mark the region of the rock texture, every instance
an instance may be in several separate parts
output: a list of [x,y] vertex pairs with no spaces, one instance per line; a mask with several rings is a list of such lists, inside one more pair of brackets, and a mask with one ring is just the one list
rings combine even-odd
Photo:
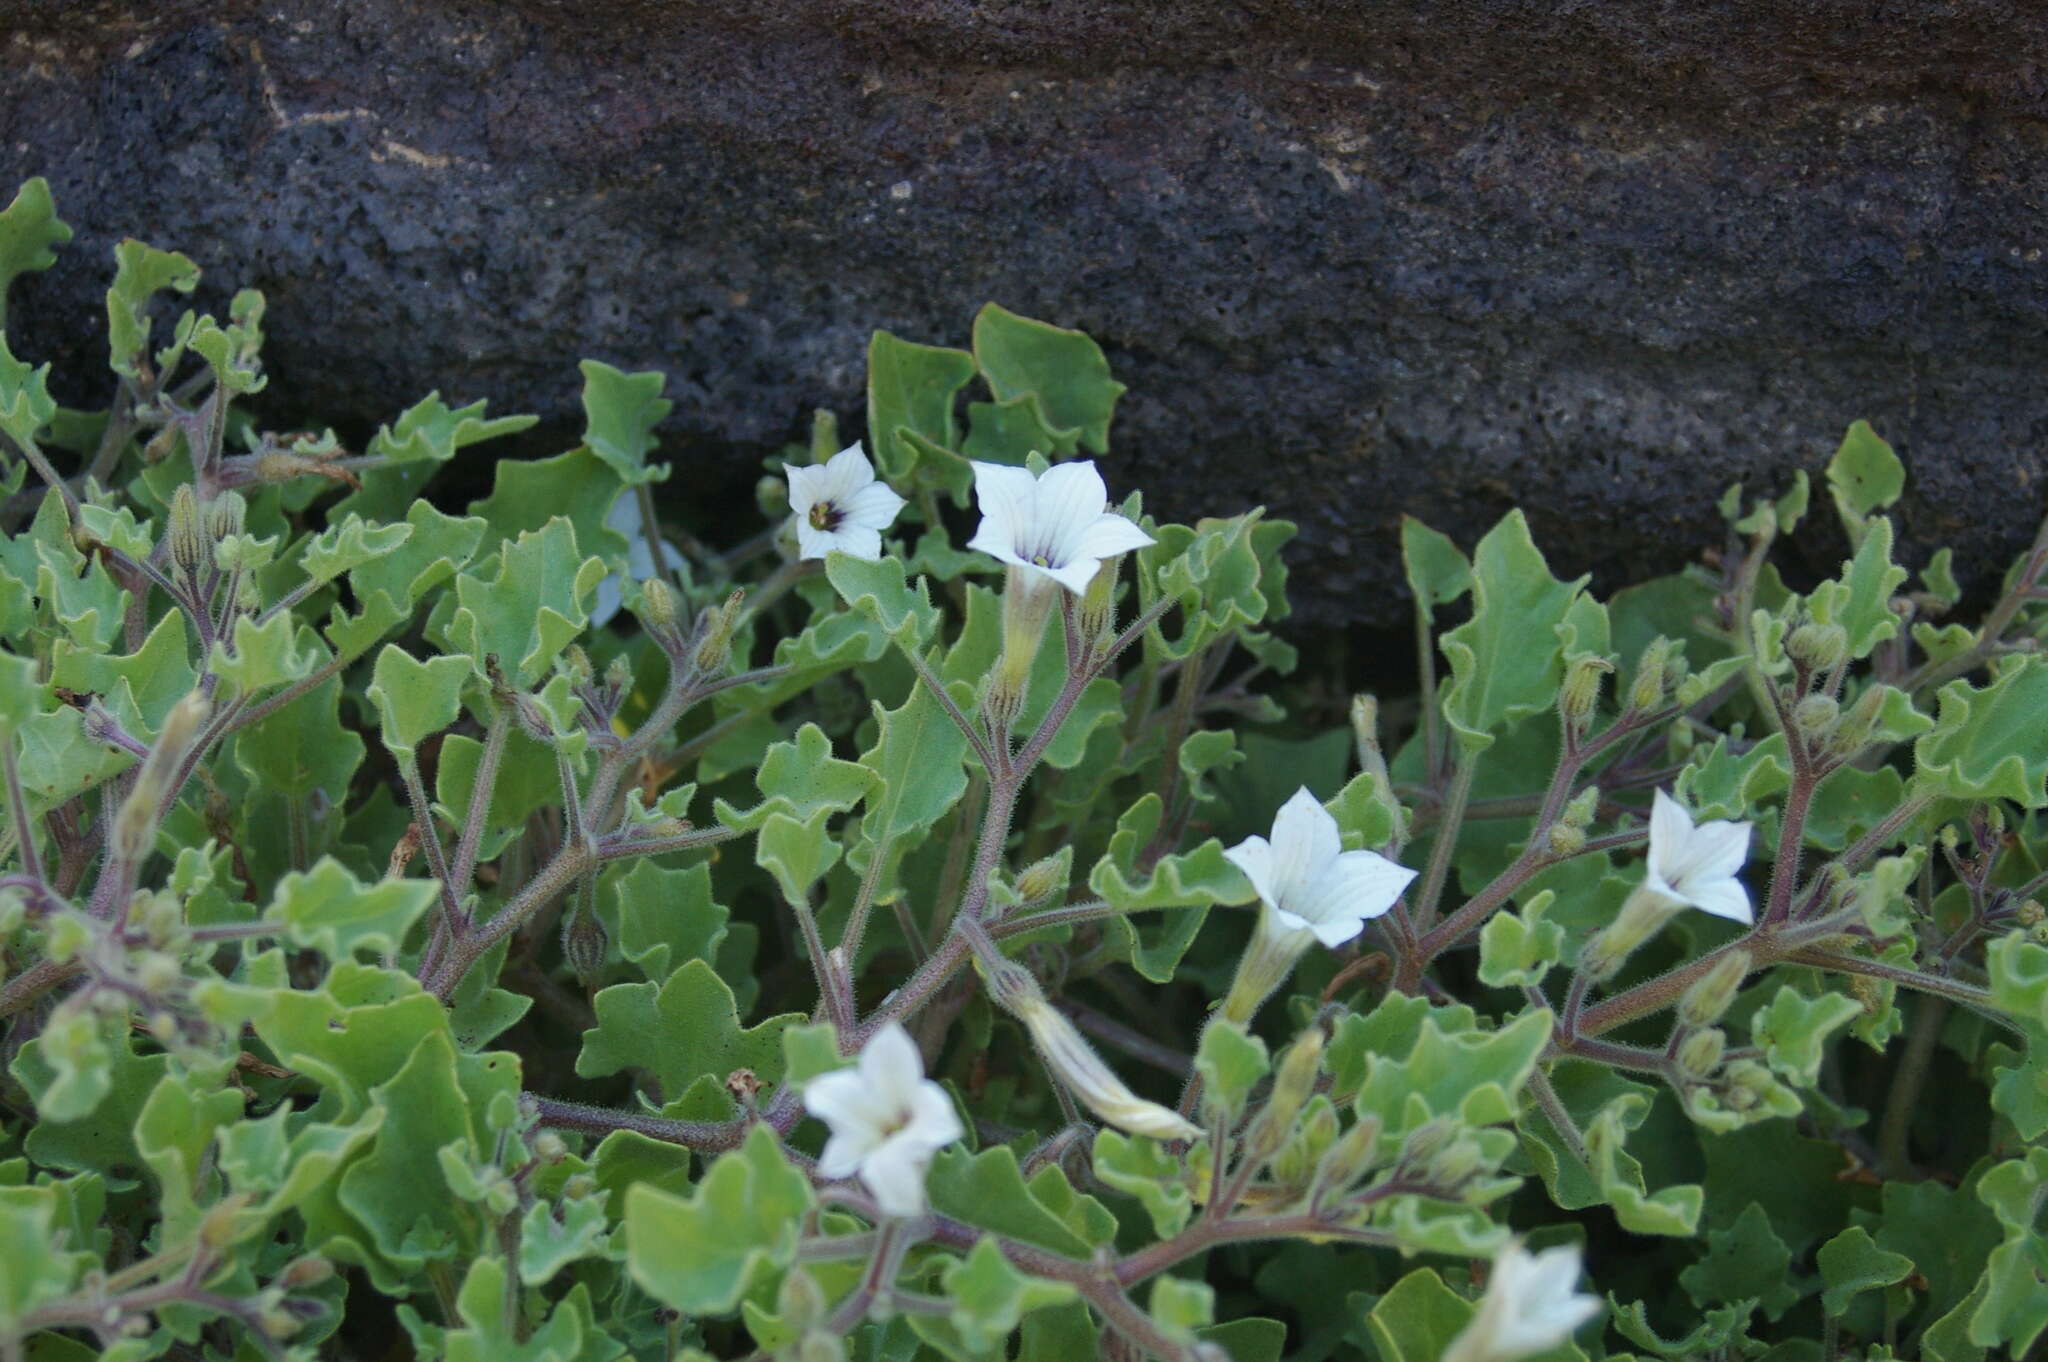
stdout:
[[2048,14],[2030,0],[1688,0],[1560,5],[1497,0],[760,0],[751,6],[656,0],[72,2],[0,0],[0,187],[44,173],[79,235],[56,269],[15,288],[16,348],[80,374],[98,360],[110,243],[131,232],[192,254],[217,290],[252,284],[269,294],[274,401],[368,429],[431,388],[574,425],[580,356],[669,371],[674,456],[692,469],[664,492],[715,499],[750,485],[758,453],[798,434],[815,406],[858,417],[869,329],[958,345],[982,300],[1090,331],[1129,384],[1106,472],[1181,516],[1263,502],[1305,525],[1297,564],[1309,619],[1381,626],[1404,618],[1392,527],[1404,509],[1469,540],[1514,502],[1526,503],[1557,564],[1608,578],[1669,566],[1716,533],[1712,500],[1731,479],[1769,486],[1823,459],[1851,418],[1866,416],[1908,457],[1908,549],[1956,538],[1979,577],[2023,543],[2048,496]]

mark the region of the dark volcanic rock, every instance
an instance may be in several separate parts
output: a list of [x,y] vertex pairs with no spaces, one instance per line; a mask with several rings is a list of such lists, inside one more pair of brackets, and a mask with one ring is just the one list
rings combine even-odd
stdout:
[[1901,446],[1915,477],[1903,518],[1911,552],[1957,536],[1978,575],[2016,548],[2041,512],[2048,417],[2048,20],[2034,3],[1945,0],[1586,4],[1268,0],[765,0],[754,6],[615,0],[100,3],[0,0],[0,193],[44,173],[79,235],[55,269],[15,288],[15,347],[76,377],[98,363],[110,243],[130,232],[185,251],[209,269],[207,287],[260,286],[271,298],[273,397],[283,415],[372,424],[431,389],[574,423],[580,356],[669,372],[674,454],[705,471],[664,494],[745,486],[759,452],[799,433],[814,406],[858,415],[869,330],[957,345],[984,299],[1094,333],[1129,384],[1106,472],[1178,517],[1263,502],[1304,524],[1298,580],[1313,619],[1384,624],[1402,617],[1392,525],[1405,509],[1469,540],[1513,502],[1525,503],[1559,566],[1620,575],[1671,566],[1716,532],[1711,502],[1731,479],[1772,486],[1819,461],[1858,415]]

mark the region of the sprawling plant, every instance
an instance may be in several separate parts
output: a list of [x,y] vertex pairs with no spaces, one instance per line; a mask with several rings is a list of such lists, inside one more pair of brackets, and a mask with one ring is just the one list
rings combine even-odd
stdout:
[[[1867,426],[1852,427],[1824,480],[1851,554],[1838,575],[1796,590],[1771,564],[1775,541],[1818,525],[1804,473],[1775,501],[1726,497],[1729,543],[1683,573],[1599,597],[1553,576],[1517,513],[1466,552],[1412,519],[1400,531],[1417,617],[1420,695],[1331,710],[1280,637],[1289,526],[1251,512],[1178,526],[1110,498],[1101,467],[1120,386],[1087,336],[986,307],[966,351],[873,337],[864,443],[843,446],[832,417],[768,465],[759,530],[720,543],[655,462],[662,377],[584,364],[584,438],[553,458],[497,460],[465,506],[432,482],[463,451],[533,425],[426,397],[362,444],[262,426],[262,298],[154,318],[199,276],[186,257],[125,241],[108,295],[111,403],[67,409],[1,336],[0,829],[0,1356],[608,1358],[1454,1358],[1973,1358],[2026,1352],[2048,1326],[2048,923],[2048,659],[2048,529],[1969,625],[1944,552],[1910,578],[1892,559],[1902,463]],[[70,237],[36,181],[0,217],[0,294]]]

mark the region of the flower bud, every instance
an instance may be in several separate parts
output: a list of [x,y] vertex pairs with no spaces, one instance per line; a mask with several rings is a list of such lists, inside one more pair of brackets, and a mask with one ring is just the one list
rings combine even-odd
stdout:
[[560,1135],[552,1131],[542,1131],[532,1142],[531,1149],[534,1159],[543,1164],[553,1164],[567,1157],[568,1151],[567,1145]]
[[579,1172],[564,1180],[561,1190],[565,1200],[576,1201],[584,1199],[599,1191],[599,1186],[594,1175],[586,1172]]
[[1601,797],[1601,789],[1596,785],[1591,785],[1570,800],[1561,812],[1560,820],[1563,824],[1583,830],[1591,825],[1597,813]]
[[150,752],[141,765],[134,786],[116,814],[111,842],[116,855],[129,862],[138,862],[149,853],[155,834],[159,807],[175,793],[170,788],[174,776],[196,734],[212,710],[204,695],[196,691],[187,694],[171,708]]
[[1847,760],[1860,752],[1869,742],[1884,708],[1887,692],[1884,686],[1873,684],[1865,689],[1850,706],[1828,739],[1828,754],[1839,760]]
[[1025,692],[1038,651],[1048,631],[1051,615],[1061,588],[1050,581],[1038,580],[1013,565],[1006,568],[1003,614],[1004,643],[999,671],[1021,698]]
[[141,988],[152,995],[159,996],[171,993],[182,981],[184,976],[178,961],[160,952],[149,952],[141,959],[137,972],[137,982]]
[[790,515],[790,505],[787,485],[784,479],[771,476],[764,476],[758,480],[755,491],[757,505],[765,518],[771,521],[781,521]]
[[1603,674],[1614,671],[1613,664],[1598,656],[1586,656],[1575,659],[1568,667],[1558,695],[1559,712],[1567,727],[1582,730],[1590,720],[1597,706]]
[[1452,1190],[1461,1186],[1479,1171],[1484,1161],[1483,1151],[1475,1140],[1461,1136],[1430,1161],[1425,1176],[1428,1183],[1437,1188]]
[[1290,1187],[1306,1186],[1326,1153],[1334,1143],[1339,1133],[1339,1122],[1334,1108],[1325,1096],[1319,1095],[1311,1099],[1305,1115],[1298,1121],[1295,1132],[1270,1163],[1272,1175],[1278,1182]]
[[846,1362],[848,1354],[843,1336],[820,1329],[812,1329],[803,1335],[795,1351],[793,1362]]
[[1804,696],[1793,708],[1792,717],[1795,728],[1810,743],[1822,742],[1832,732],[1840,714],[1840,705],[1831,695],[1816,693]]
[[264,1335],[273,1340],[289,1339],[303,1328],[303,1322],[289,1311],[281,1308],[263,1311],[258,1319]]
[[1733,950],[1723,955],[1709,971],[1688,987],[1679,1004],[1679,1019],[1684,1026],[1695,1028],[1711,1026],[1723,1016],[1748,973],[1752,962],[1749,951]]
[[207,508],[207,531],[215,543],[242,533],[245,521],[246,503],[238,493],[228,491],[216,496]]
[[1448,1148],[1457,1136],[1458,1128],[1454,1121],[1446,1117],[1436,1117],[1415,1128],[1404,1138],[1398,1161],[1409,1169],[1420,1170],[1428,1167]]
[[981,710],[991,729],[997,732],[1006,731],[1015,723],[1022,707],[1024,696],[1023,683],[1009,674],[1008,668],[999,668],[984,679],[980,701]]
[[1826,672],[1838,666],[1847,656],[1848,638],[1843,626],[1809,621],[1794,629],[1785,641],[1784,650],[1790,658],[1811,672]]
[[640,584],[640,600],[635,612],[645,628],[659,640],[675,637],[680,624],[674,593],[665,580],[659,577],[651,577]]
[[1358,1182],[1377,1164],[1377,1145],[1383,1125],[1377,1115],[1367,1113],[1359,1117],[1350,1128],[1345,1130],[1323,1158],[1319,1171],[1319,1179],[1325,1186],[1340,1191]]
[[1165,1140],[1192,1140],[1200,1137],[1201,1131],[1172,1110],[1135,1096],[1096,1054],[1067,1018],[1041,996],[1024,1000],[1014,1013],[1023,1022],[1048,1069],[1073,1092],[1074,1096],[1105,1121],[1130,1133]]
[[693,662],[694,669],[705,676],[723,675],[730,661],[733,638],[741,620],[745,598],[743,590],[735,589],[722,605],[704,612]]
[[196,584],[200,574],[212,562],[211,543],[197,498],[190,484],[182,484],[176,489],[169,507],[168,550],[175,571],[187,584]]
[[2014,913],[2015,919],[2020,925],[2030,927],[2041,923],[2048,914],[2038,900],[2028,899],[2019,904]]
[[1588,836],[1583,828],[1559,821],[1551,827],[1547,835],[1550,850],[1553,855],[1559,857],[1568,857],[1576,854],[1584,848]]
[[1379,706],[1376,696],[1362,693],[1354,695],[1349,709],[1349,721],[1362,765],[1366,765],[1365,754],[1381,751],[1378,723],[1379,719]]
[[1726,1076],[1729,1085],[1725,1100],[1730,1107],[1738,1111],[1749,1111],[1761,1104],[1775,1083],[1767,1068],[1753,1060],[1740,1060],[1728,1065]]
[[1325,1038],[1319,1027],[1313,1027],[1297,1038],[1283,1057],[1267,1100],[1245,1135],[1245,1158],[1264,1161],[1278,1150],[1293,1131],[1296,1119],[1312,1091],[1319,1072]]
[[1704,1080],[1719,1067],[1726,1048],[1726,1033],[1717,1027],[1710,1027],[1693,1032],[1681,1042],[1676,1058],[1679,1068],[1688,1077]]
[[275,1279],[275,1284],[288,1291],[301,1289],[315,1285],[332,1277],[335,1271],[332,1261],[320,1256],[308,1255],[294,1260],[285,1267]]
[[1077,617],[1077,630],[1081,647],[1084,652],[1099,643],[1107,643],[1113,636],[1115,617],[1114,595],[1117,576],[1117,558],[1102,559],[1082,596]]
[[1048,901],[1066,889],[1069,864],[1068,858],[1060,856],[1048,856],[1028,867],[1018,877],[1014,887],[1023,906],[1034,906]]
[[814,1276],[801,1267],[796,1267],[785,1275],[777,1293],[776,1312],[784,1325],[797,1330],[807,1330],[824,1321],[829,1307],[829,1299]]
[[1640,656],[1633,674],[1628,701],[1629,709],[1636,711],[1653,710],[1662,704],[1667,687],[1673,684],[1667,672],[1673,651],[1671,641],[1660,635],[1651,640]]
[[606,963],[609,943],[605,928],[588,906],[580,904],[565,917],[561,939],[561,951],[585,989],[594,988]]
[[574,686],[589,686],[593,684],[595,674],[587,653],[580,645],[572,643],[566,647],[562,656],[562,667]]

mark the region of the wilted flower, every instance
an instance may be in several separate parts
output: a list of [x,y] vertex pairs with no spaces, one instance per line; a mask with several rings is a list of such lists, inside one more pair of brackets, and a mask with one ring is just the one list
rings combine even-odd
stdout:
[[807,1110],[827,1123],[831,1133],[817,1166],[830,1179],[858,1175],[886,1215],[911,1218],[926,1211],[925,1176],[935,1151],[960,1138],[965,1133],[949,1097],[938,1084],[925,1078],[917,1046],[900,1026],[892,1022],[875,1032],[862,1049],[856,1068],[824,1074],[804,1086],[803,1100]]
[[1042,997],[1023,999],[1015,1009],[1047,1065],[1083,1104],[1107,1122],[1126,1131],[1163,1140],[1198,1138],[1200,1130],[1170,1109],[1135,1095],[1095,1052],[1067,1018]]
[[819,465],[787,467],[789,501],[795,524],[801,559],[821,559],[834,550],[872,561],[881,555],[881,531],[889,527],[906,501],[877,478],[858,441]]
[[1444,1352],[1442,1362],[1508,1362],[1558,1346],[1602,1307],[1599,1298],[1575,1292],[1582,1266],[1580,1248],[1569,1244],[1530,1254],[1518,1243],[1509,1245],[1494,1261],[1492,1273],[1475,1316]]
[[1261,901],[1258,924],[1223,1009],[1224,1017],[1243,1022],[1284,979],[1313,940],[1334,948],[1358,935],[1366,921],[1387,913],[1417,874],[1369,850],[1344,851],[1336,821],[1304,786],[1275,815],[1271,840],[1254,835],[1223,853],[1249,878]]
[[1076,596],[1084,592],[1102,560],[1154,543],[1153,538],[1124,516],[1109,511],[1106,486],[1092,461],[1068,462],[1051,467],[1040,477],[1021,467],[974,461],[976,495],[983,517],[968,545],[1024,572],[1027,576],[1053,579]]
[[1696,825],[1681,806],[1659,788],[1654,797],[1649,830],[1648,864],[1644,887],[1676,904],[1695,907],[1713,915],[1749,925],[1754,919],[1748,894],[1738,876],[1747,858],[1752,824],[1717,819]]

